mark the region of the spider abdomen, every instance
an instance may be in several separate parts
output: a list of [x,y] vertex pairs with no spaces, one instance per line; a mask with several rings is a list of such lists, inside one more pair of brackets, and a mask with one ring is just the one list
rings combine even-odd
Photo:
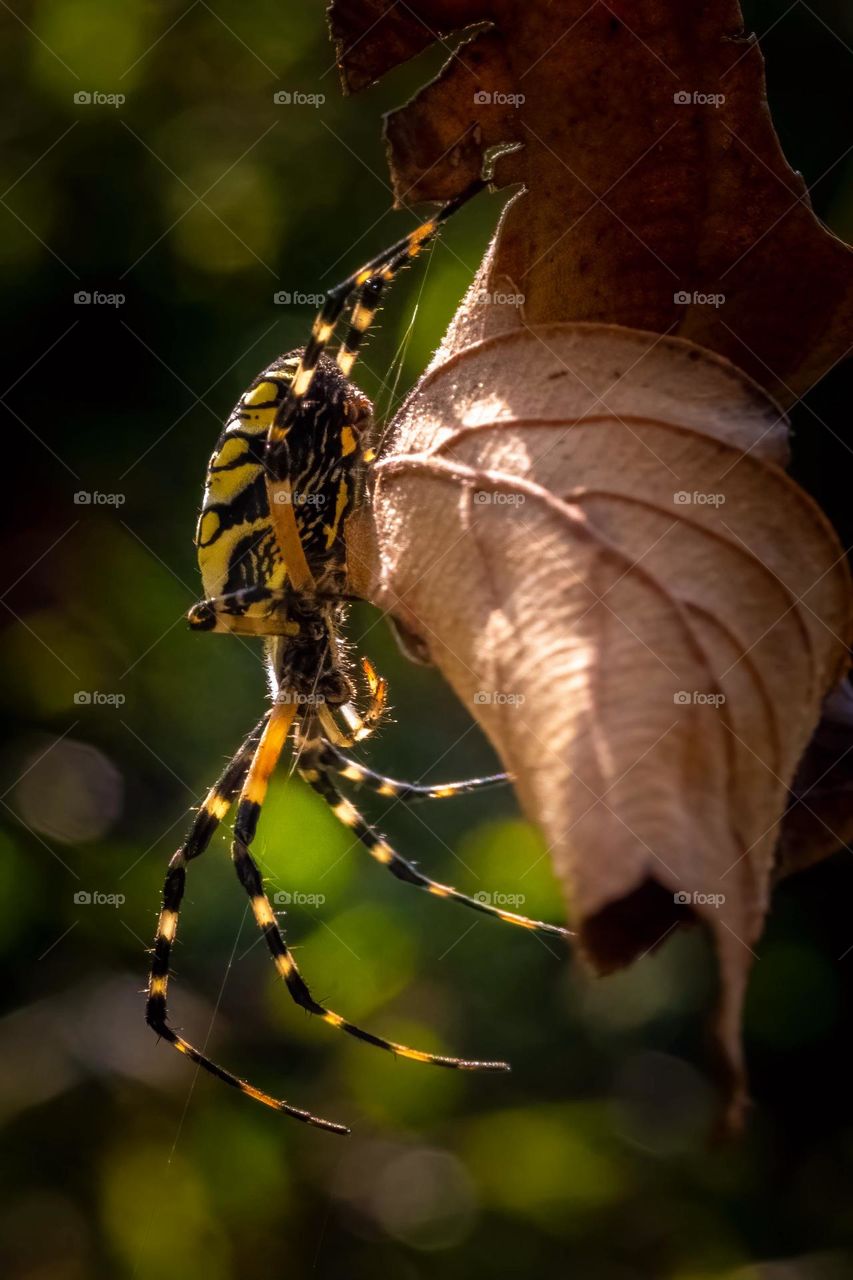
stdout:
[[[219,620],[236,619],[223,629],[245,629],[245,619],[253,619],[252,631],[277,634],[277,621],[287,618],[286,598],[293,576],[270,514],[270,484],[265,463],[267,434],[285,398],[299,361],[299,351],[280,358],[259,374],[238,402],[219,437],[208,467],[195,544],[206,598],[211,601],[242,592],[230,613],[227,609]],[[318,366],[314,382],[285,432],[285,490],[277,487],[273,499],[290,504],[299,542],[315,582],[327,595],[343,591],[346,579],[345,521],[363,496],[363,441],[371,422],[372,406],[328,357],[323,356]],[[269,607],[274,597],[278,608]]]

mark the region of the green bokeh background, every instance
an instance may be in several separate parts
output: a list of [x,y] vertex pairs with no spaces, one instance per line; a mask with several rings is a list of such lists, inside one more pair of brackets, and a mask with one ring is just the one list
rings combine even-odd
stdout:
[[[2,657],[11,727],[4,750],[0,944],[8,960],[0,1038],[6,1276],[31,1280],[271,1277],[507,1277],[545,1272],[602,1280],[832,1280],[853,1271],[853,1118],[849,1107],[853,881],[847,852],[780,891],[754,973],[745,1028],[756,1108],[741,1146],[707,1148],[713,1106],[703,1019],[713,997],[713,971],[701,936],[680,936],[621,976],[595,984],[549,943],[425,898],[381,873],[302,784],[276,781],[256,846],[272,890],[307,895],[285,917],[301,963],[321,998],[380,1032],[430,1049],[511,1058],[513,1076],[473,1079],[391,1060],[311,1022],[287,1000],[255,938],[221,838],[192,872],[176,957],[175,1020],[218,1059],[292,1101],[353,1125],[348,1141],[312,1132],[250,1104],[194,1071],[143,1028],[141,994],[164,868],[197,799],[261,708],[265,679],[256,646],[187,633],[182,620],[198,589],[191,538],[205,465],[220,422],[258,368],[304,339],[312,308],[275,303],[275,292],[317,293],[413,225],[414,214],[391,211],[379,117],[433,75],[447,55],[436,47],[358,99],[341,98],[320,5],[228,0],[172,5],[129,0],[12,0],[1,8],[4,94],[0,255],[5,279],[5,508],[15,519],[6,552]],[[838,234],[853,240],[850,140],[853,21],[841,0],[747,5],[769,60],[771,102],[789,159],[807,175],[819,211]],[[524,910],[559,920],[563,908],[539,834],[520,818],[511,794],[492,793],[417,810],[365,800],[396,844],[434,873],[467,889],[525,895]],[[371,747],[371,762],[398,776],[446,779],[494,767],[488,746],[436,674],[405,664],[378,613],[357,608],[349,633],[391,679],[395,716]],[[426,262],[399,282],[359,371],[364,390],[393,404],[396,350],[409,334],[396,397],[424,366],[477,265],[504,196],[467,207]],[[838,370],[797,411],[797,472],[844,527],[846,491],[839,478],[849,376]],[[279,89],[326,96],[321,106],[274,104]],[[125,295],[120,306],[74,304],[77,290]],[[79,91],[126,95],[121,106],[74,103]],[[74,504],[77,491],[123,495],[123,505]],[[124,896],[119,904],[74,901],[80,892]],[[74,703],[81,689],[113,700]]]

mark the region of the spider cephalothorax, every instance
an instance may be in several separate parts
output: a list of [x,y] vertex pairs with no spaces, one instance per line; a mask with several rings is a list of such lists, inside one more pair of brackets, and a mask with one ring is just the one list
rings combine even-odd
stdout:
[[[205,1070],[258,1101],[313,1125],[340,1133],[348,1130],[264,1093],[215,1064],[174,1030],[166,1018],[169,968],[189,862],[203,853],[218,826],[236,802],[232,859],[276,967],[294,1001],[329,1024],[361,1040],[409,1059],[457,1069],[507,1070],[507,1063],[466,1060],[427,1053],[383,1039],[346,1020],[314,999],[289,950],[250,851],[271,775],[292,731],[295,737],[297,770],[375,859],[399,878],[429,892],[518,925],[564,935],[564,928],[528,919],[434,881],[397,853],[338,790],[336,776],[404,801],[450,796],[506,782],[505,774],[436,786],[404,783],[376,774],[342,752],[371,733],[385,708],[386,686],[365,657],[361,659],[370,701],[359,713],[340,634],[350,590],[347,523],[368,498],[373,408],[349,378],[359,347],[375,316],[383,291],[399,269],[419,254],[444,220],[486,184],[477,181],[430,220],[329,292],[305,349],[280,357],[262,371],[239,400],[219,437],[208,470],[196,540],[205,597],[188,615],[192,628],[266,637],[272,705],[246,739],[203,802],[185,840],[170,862],[154,946],[146,1014],[150,1027]],[[353,300],[350,322],[334,360],[324,353],[347,303]]]
[[353,683],[348,673],[341,636],[341,629],[345,620],[346,605],[339,603],[312,604],[303,597],[295,597],[289,607],[289,618],[300,629],[294,634],[274,637],[267,640],[267,663],[274,696],[284,701],[290,696],[303,706],[325,707],[335,710],[351,702],[356,695]]

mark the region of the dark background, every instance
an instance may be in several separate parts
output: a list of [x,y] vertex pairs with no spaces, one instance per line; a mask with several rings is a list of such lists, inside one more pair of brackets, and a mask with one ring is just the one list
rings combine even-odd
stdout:
[[[318,293],[414,224],[415,213],[391,212],[379,117],[433,75],[447,55],[436,47],[358,99],[342,99],[319,5],[231,1],[155,5],[136,0],[14,0],[0,8],[5,53],[0,241],[4,273],[4,506],[13,519],[4,559],[2,658],[11,729],[3,757],[0,914],[7,969],[0,1037],[0,1101],[6,1125],[0,1231],[12,1252],[3,1274],[20,1279],[316,1276],[499,1277],[554,1271],[602,1280],[835,1280],[853,1268],[853,1118],[850,1107],[853,937],[849,851],[780,889],[754,972],[745,1029],[756,1109],[741,1145],[707,1149],[714,1106],[702,1020],[713,998],[713,969],[701,935],[680,936],[621,976],[595,984],[553,944],[425,898],[380,872],[301,783],[275,782],[257,845],[271,888],[324,898],[292,906],[285,919],[301,963],[321,998],[378,1031],[430,1049],[512,1059],[513,1076],[473,1079],[393,1060],[312,1023],[286,999],[247,919],[222,835],[191,874],[173,985],[175,1021],[224,1063],[291,1101],[354,1126],[347,1141],[319,1134],[250,1104],[194,1070],[144,1029],[142,994],[164,867],[195,803],[263,705],[264,677],[257,646],[187,633],[182,618],[199,591],[192,536],[206,461],[222,420],[247,382],[273,355],[303,342],[313,308],[274,303],[275,292]],[[813,186],[816,208],[838,235],[853,240],[853,18],[841,0],[747,5],[767,57],[771,103],[788,157]],[[405,852],[464,889],[525,895],[523,911],[559,920],[564,910],[538,833],[520,818],[510,793],[404,810],[392,805],[383,826]],[[445,780],[494,766],[488,746],[436,674],[406,665],[375,610],[356,609],[349,634],[390,678],[395,716],[371,746],[370,761],[398,775]],[[481,198],[459,216],[433,254],[398,284],[358,372],[362,387],[386,406],[394,401],[395,353],[409,332],[397,393],[422,369],[475,270],[505,197]],[[795,410],[797,476],[824,501],[849,543],[849,373],[838,369]],[[273,104],[280,90],[326,95],[319,106]],[[74,103],[78,92],[124,93],[123,105]],[[121,305],[74,303],[77,291],[124,295]],[[80,893],[124,896],[120,903],[74,901]],[[121,497],[79,505],[77,492]]]

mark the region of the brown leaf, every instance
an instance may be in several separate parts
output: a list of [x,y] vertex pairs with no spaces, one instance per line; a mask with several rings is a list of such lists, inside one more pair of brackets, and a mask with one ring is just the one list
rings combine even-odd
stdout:
[[721,973],[720,1034],[731,1076],[734,1116],[744,1095],[739,1027],[745,981],[768,904],[774,852],[789,785],[819,717],[822,699],[843,673],[851,630],[851,594],[844,555],[822,512],[785,474],[786,423],[771,399],[734,367],[683,341],[606,326],[551,325],[499,335],[458,353],[427,374],[398,417],[390,455],[379,464],[375,503],[378,575],[368,593],[415,635],[481,724],[514,777],[523,807],[545,831],[586,956],[606,973],[655,947],[681,920],[698,915],[713,932]]
[[[853,340],[853,253],[815,218],[802,176],[792,171],[782,153],[767,109],[763,60],[755,39],[744,35],[740,6],[733,0],[686,6],[682,0],[559,0],[544,6],[516,0],[412,0],[402,7],[383,0],[335,0],[330,11],[344,83],[358,89],[427,46],[477,21],[490,24],[457,50],[436,80],[388,119],[387,132],[395,191],[399,199],[447,199],[479,175],[485,150],[498,143],[523,143],[522,149],[499,158],[495,176],[499,184],[523,183],[526,191],[511,204],[453,336],[456,348],[527,323],[604,322],[679,334],[733,359],[783,404],[790,404],[850,350]],[[486,295],[523,294],[525,308],[489,304]]]
[[443,36],[480,20],[484,0],[437,0],[429,5],[426,20],[422,20],[416,6],[402,5],[393,0],[334,0],[328,10],[330,31],[336,47],[338,65],[345,92],[358,92],[398,65],[415,56]]
[[771,397],[790,405],[853,346],[853,254],[814,217],[803,180],[785,162],[766,106],[763,61],[734,0],[687,7],[675,0],[560,0],[542,6],[513,0],[335,1],[331,9],[344,82],[358,89],[436,40],[479,22],[434,82],[388,119],[386,133],[397,200],[448,199],[481,173],[488,150],[511,144],[496,160],[496,182],[525,188],[507,207],[494,241],[427,374],[396,420],[391,450],[379,465],[373,524],[364,512],[352,526],[358,590],[392,611],[410,647],[438,664],[516,775],[521,802],[548,837],[587,959],[603,973],[653,948],[686,918],[702,918],[714,937],[720,965],[719,1039],[727,1064],[733,1121],[745,1098],[739,1027],[746,979],[774,879],[826,855],[853,829],[853,716],[842,679],[851,637],[851,589],[843,551],[817,506],[787,478],[787,423]]

